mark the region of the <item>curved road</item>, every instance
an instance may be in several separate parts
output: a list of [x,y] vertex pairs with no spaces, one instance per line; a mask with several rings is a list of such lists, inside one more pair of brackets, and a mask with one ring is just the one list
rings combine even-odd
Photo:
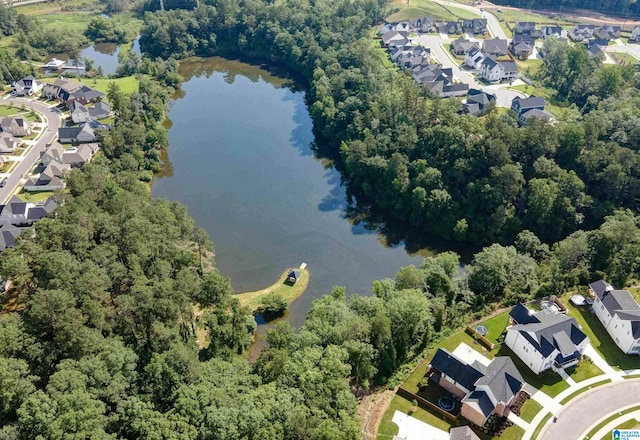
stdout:
[[0,99],[0,104],[8,105],[12,103],[19,106],[23,105],[37,111],[44,116],[44,123],[47,127],[36,143],[22,159],[14,169],[11,174],[7,179],[5,186],[0,189],[0,204],[4,204],[18,185],[22,175],[27,175],[35,162],[39,159],[47,144],[52,143],[57,136],[57,130],[61,122],[60,115],[49,107],[41,103],[21,98],[12,97],[9,99]]
[[601,416],[607,415],[627,406],[640,403],[640,379],[625,379],[625,380],[604,385],[583,393],[574,401],[564,406],[557,414],[557,419],[555,423],[549,421],[538,438],[542,440],[575,439],[579,439],[586,429]]
[[455,3],[444,0],[430,0],[444,6],[450,6],[455,8],[467,10],[487,19],[487,26],[491,34],[495,37],[502,39],[508,39],[507,35],[501,27],[499,21],[497,17],[491,13],[486,13],[480,10],[480,8],[459,3]]

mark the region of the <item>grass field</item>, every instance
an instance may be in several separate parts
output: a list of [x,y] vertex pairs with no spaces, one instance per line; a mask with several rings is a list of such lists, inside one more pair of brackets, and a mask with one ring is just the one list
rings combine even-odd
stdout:
[[444,6],[434,3],[429,0],[415,0],[409,1],[401,0],[393,1],[393,7],[396,12],[387,18],[388,21],[401,21],[419,17],[430,16],[434,17],[438,21],[453,21],[458,19],[471,18],[478,18],[478,15],[470,11],[453,6]]
[[51,196],[55,195],[55,192],[51,191],[33,192],[29,192],[23,191],[19,193],[19,197],[23,200],[27,202],[37,203],[45,200]]
[[580,382],[587,379],[598,376],[603,374],[602,370],[599,369],[594,363],[587,359],[580,362],[577,366],[567,370],[567,371],[572,379],[577,382]]
[[[101,91],[106,94],[108,91],[109,84],[113,82],[117,84],[123,92],[129,94],[138,91],[139,81],[136,76],[126,76],[128,77],[116,78],[107,78],[103,79],[91,78],[73,78],[70,80],[80,82]],[[48,78],[43,78],[42,81],[47,82],[54,82],[57,78],[50,77]]]
[[520,417],[527,422],[531,422],[537,413],[543,409],[542,405],[533,399],[529,398],[524,404],[521,409]]
[[638,64],[639,60],[632,55],[628,53],[622,52],[608,52],[617,63],[624,65],[633,65]]
[[284,283],[287,275],[292,269],[290,268],[285,271],[275,283],[268,287],[257,291],[241,293],[237,295],[238,300],[240,301],[241,305],[249,307],[253,312],[260,306],[260,302],[262,298],[270,294],[277,294],[282,296],[289,304],[302,295],[306,290],[308,286],[310,276],[308,269],[300,269],[301,275],[300,279],[292,286]]
[[23,112],[23,111],[20,107],[12,106],[6,106],[2,105],[4,106],[0,106],[0,116],[11,116],[19,114]]
[[533,78],[537,74],[540,69],[542,65],[543,59],[528,59],[526,60],[516,60],[516,64],[519,71],[529,78]]

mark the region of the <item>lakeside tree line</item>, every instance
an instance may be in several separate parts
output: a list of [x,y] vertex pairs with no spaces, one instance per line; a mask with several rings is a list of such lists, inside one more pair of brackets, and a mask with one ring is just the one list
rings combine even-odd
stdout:
[[194,9],[146,13],[140,42],[143,50],[154,56],[181,58],[196,55],[231,54],[281,63],[299,73],[308,86],[308,102],[320,153],[337,159],[355,194],[372,200],[375,204],[412,225],[445,238],[479,244],[512,243],[518,233],[527,228],[545,242],[557,241],[577,230],[595,228],[617,208],[638,209],[640,174],[637,132],[638,108],[637,74],[629,67],[605,65],[582,49],[550,44],[540,77],[545,86],[557,88],[556,102],[577,107],[581,115],[550,125],[538,120],[520,129],[514,115],[495,112],[484,118],[457,115],[458,100],[433,98],[406,74],[383,68],[371,46],[370,28],[384,16],[384,3],[367,0],[344,3],[292,1],[271,3],[257,0],[207,0]]

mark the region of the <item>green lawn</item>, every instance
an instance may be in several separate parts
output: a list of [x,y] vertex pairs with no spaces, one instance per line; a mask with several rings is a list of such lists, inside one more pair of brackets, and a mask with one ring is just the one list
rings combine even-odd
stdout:
[[0,173],[7,173],[14,163],[13,161],[7,160],[1,165],[0,166]]
[[[110,83],[116,83],[124,93],[130,94],[138,91],[139,81],[136,76],[127,76],[127,77],[107,79],[87,78],[73,78],[70,80],[80,82],[101,91],[106,94]],[[56,78],[44,78],[43,82],[54,82]]]
[[624,52],[609,52],[613,59],[620,64],[625,65],[633,65],[638,64],[639,60],[632,55]]
[[0,116],[11,116],[19,114],[23,112],[24,110],[19,107],[8,105],[10,106],[6,106],[2,105],[4,106],[0,106]]
[[523,429],[516,425],[513,425],[504,431],[502,435],[498,437],[501,440],[518,440],[522,439],[525,433]]
[[278,280],[275,283],[268,287],[257,291],[241,293],[237,294],[236,297],[242,306],[247,306],[254,312],[261,304],[261,300],[266,296],[273,294],[279,295],[283,298],[290,304],[305,292],[308,285],[310,276],[308,269],[296,269],[301,271],[300,279],[293,285],[283,283],[291,270],[290,268],[285,270]]
[[33,192],[29,192],[23,191],[18,195],[23,201],[35,203],[45,200],[51,196],[55,195],[55,192],[51,191]]
[[598,319],[587,307],[579,308],[572,306],[567,300],[565,303],[568,309],[568,314],[576,319],[582,330],[589,338],[593,347],[600,353],[607,362],[615,368],[624,369],[622,370],[640,368],[640,358],[624,354],[617,346],[606,331],[601,323]]
[[[399,428],[396,424],[392,422],[393,415],[396,410],[400,411],[406,414],[411,410],[412,403],[404,398],[396,395],[392,400],[383,417],[379,426],[377,440],[388,440],[398,433]],[[430,425],[448,432],[453,425],[447,419],[435,415],[423,409],[418,407],[412,416]]]
[[389,21],[401,21],[419,17],[430,16],[434,17],[438,21],[453,21],[462,18],[478,18],[478,14],[453,6],[444,6],[434,3],[429,0],[413,0],[409,2],[401,0],[393,2],[395,13],[386,18]]
[[518,70],[526,76],[532,79],[532,78],[536,76],[541,67],[542,63],[542,59],[528,59],[526,60],[517,60],[516,63]]
[[485,337],[497,345],[501,335],[502,335],[506,328],[509,320],[509,316],[508,312],[505,312],[487,320],[481,323],[481,324],[486,326],[488,328],[488,332]]
[[527,422],[531,422],[537,413],[543,409],[543,406],[533,399],[529,398],[524,404],[521,409],[520,417]]
[[567,370],[567,371],[572,379],[577,382],[580,382],[587,379],[598,376],[603,374],[602,370],[601,370],[592,362],[588,359],[583,359],[578,365]]
[[[640,423],[639,421],[635,419],[631,419],[616,426],[616,429],[637,429],[640,427]],[[604,436],[603,436],[601,440],[611,440],[613,434],[609,433]]]

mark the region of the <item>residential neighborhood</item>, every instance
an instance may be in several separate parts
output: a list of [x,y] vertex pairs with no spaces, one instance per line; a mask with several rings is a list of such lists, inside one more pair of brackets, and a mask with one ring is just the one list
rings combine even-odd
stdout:
[[[83,84],[65,79],[56,79],[52,82],[40,81],[30,75],[12,83],[12,96],[0,100],[0,104],[14,110],[12,115],[0,117],[0,194],[4,200],[0,200],[0,250],[13,246],[14,238],[41,218],[49,214],[57,204],[55,193],[64,191],[66,178],[74,168],[79,168],[90,161],[99,150],[98,143],[102,132],[109,129],[109,123],[105,123],[112,115],[110,105],[103,101],[104,93]],[[37,201],[29,201],[31,197],[36,197]]]

